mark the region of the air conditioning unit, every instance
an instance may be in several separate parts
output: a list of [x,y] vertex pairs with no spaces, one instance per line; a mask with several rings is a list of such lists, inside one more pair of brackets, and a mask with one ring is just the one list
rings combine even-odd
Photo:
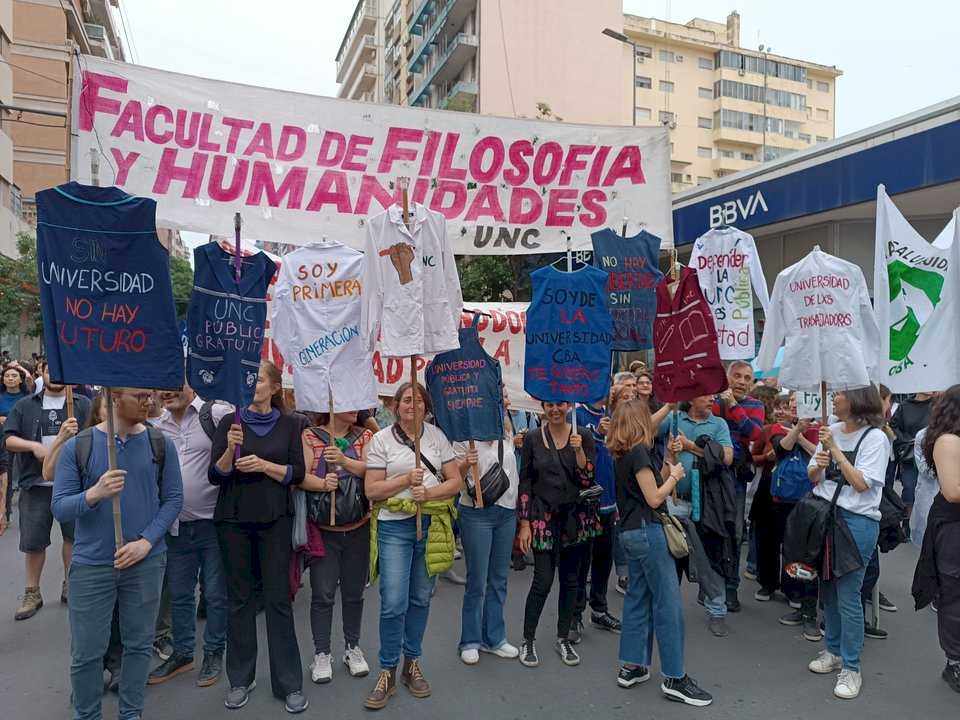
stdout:
[[742,77],[746,75],[744,68],[743,70],[742,68],[738,70],[738,75]]
[[90,23],[84,23],[84,27],[88,37],[92,40],[99,41],[104,41],[106,37],[106,31],[104,26],[102,25]]
[[676,56],[675,54],[675,61],[678,63],[682,63],[684,59],[685,58],[681,55],[677,54]]

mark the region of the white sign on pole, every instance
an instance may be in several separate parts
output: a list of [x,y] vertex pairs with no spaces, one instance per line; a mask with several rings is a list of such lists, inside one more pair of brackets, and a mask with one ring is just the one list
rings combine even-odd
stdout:
[[[797,406],[797,417],[801,419],[813,419],[818,421],[822,418],[821,403],[821,395],[819,391],[797,391],[795,394]],[[834,392],[828,390],[827,395],[827,413],[828,419],[833,413],[833,404]]]
[[277,242],[305,245],[322,233],[362,250],[364,220],[398,200],[397,177],[410,177],[411,198],[444,215],[455,254],[526,254],[565,251],[568,236],[575,250],[591,248],[590,232],[629,218],[628,235],[639,231],[641,222],[668,247],[672,245],[669,131],[663,127],[608,127],[489,116],[341,100],[211,80],[80,55],[75,72],[72,120],[72,171],[76,180],[89,183],[90,157],[101,157],[101,181],[157,200],[157,223],[169,227],[229,236],[235,211],[242,213],[245,236]]

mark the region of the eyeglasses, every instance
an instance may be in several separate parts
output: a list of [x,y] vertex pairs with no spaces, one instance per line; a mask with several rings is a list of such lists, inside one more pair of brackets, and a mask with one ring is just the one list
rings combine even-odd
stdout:
[[147,404],[151,401],[152,397],[152,393],[148,392],[143,392],[139,393],[121,393],[138,401],[138,403],[142,405]]

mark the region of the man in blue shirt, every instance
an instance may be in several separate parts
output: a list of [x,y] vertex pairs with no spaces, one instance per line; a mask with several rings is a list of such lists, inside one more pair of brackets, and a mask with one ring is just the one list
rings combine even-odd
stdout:
[[[705,435],[724,448],[723,461],[728,467],[733,461],[733,447],[727,422],[713,415],[712,411],[713,397],[708,395],[695,398],[690,402],[688,411],[679,413],[676,438],[669,449],[674,453],[679,452],[677,457],[684,470],[684,478],[676,486],[676,499],[668,498],[668,507],[673,515],[689,517],[691,510],[691,481],[696,463],[703,455],[703,450],[695,443],[698,438]],[[709,615],[708,629],[717,637],[725,637],[728,633],[725,621],[728,609],[725,596],[702,599]],[[708,533],[700,535],[715,571],[723,577],[720,564],[715,562],[716,554],[711,552],[718,545]]]
[[[93,427],[89,458],[84,463],[77,450],[79,436],[68,441],[58,459],[52,498],[52,513],[61,522],[76,521],[73,558],[69,575],[71,593],[69,611],[72,639],[71,677],[75,720],[99,720],[101,714],[103,657],[108,645],[114,603],[118,603],[123,647],[120,687],[119,718],[138,718],[143,714],[144,696],[166,559],[165,535],[181,510],[183,499],[181,475],[174,442],[164,438],[163,457],[158,457],[145,422],[152,392],[119,387],[113,391],[118,469],[109,471],[106,422]],[[115,548],[112,497],[120,495],[123,546]]]

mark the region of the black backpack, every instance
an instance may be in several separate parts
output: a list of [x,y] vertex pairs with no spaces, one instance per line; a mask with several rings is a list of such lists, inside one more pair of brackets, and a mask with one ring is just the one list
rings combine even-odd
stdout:
[[[157,479],[158,487],[163,474],[165,462],[165,439],[163,433],[158,429],[150,425],[145,425],[154,462],[157,467]],[[77,434],[75,450],[77,462],[82,475],[86,474],[87,468],[92,451],[93,441],[93,428],[87,428]]]
[[217,427],[214,421],[212,411],[215,401],[205,401],[199,411],[199,422],[208,439],[213,440]]

